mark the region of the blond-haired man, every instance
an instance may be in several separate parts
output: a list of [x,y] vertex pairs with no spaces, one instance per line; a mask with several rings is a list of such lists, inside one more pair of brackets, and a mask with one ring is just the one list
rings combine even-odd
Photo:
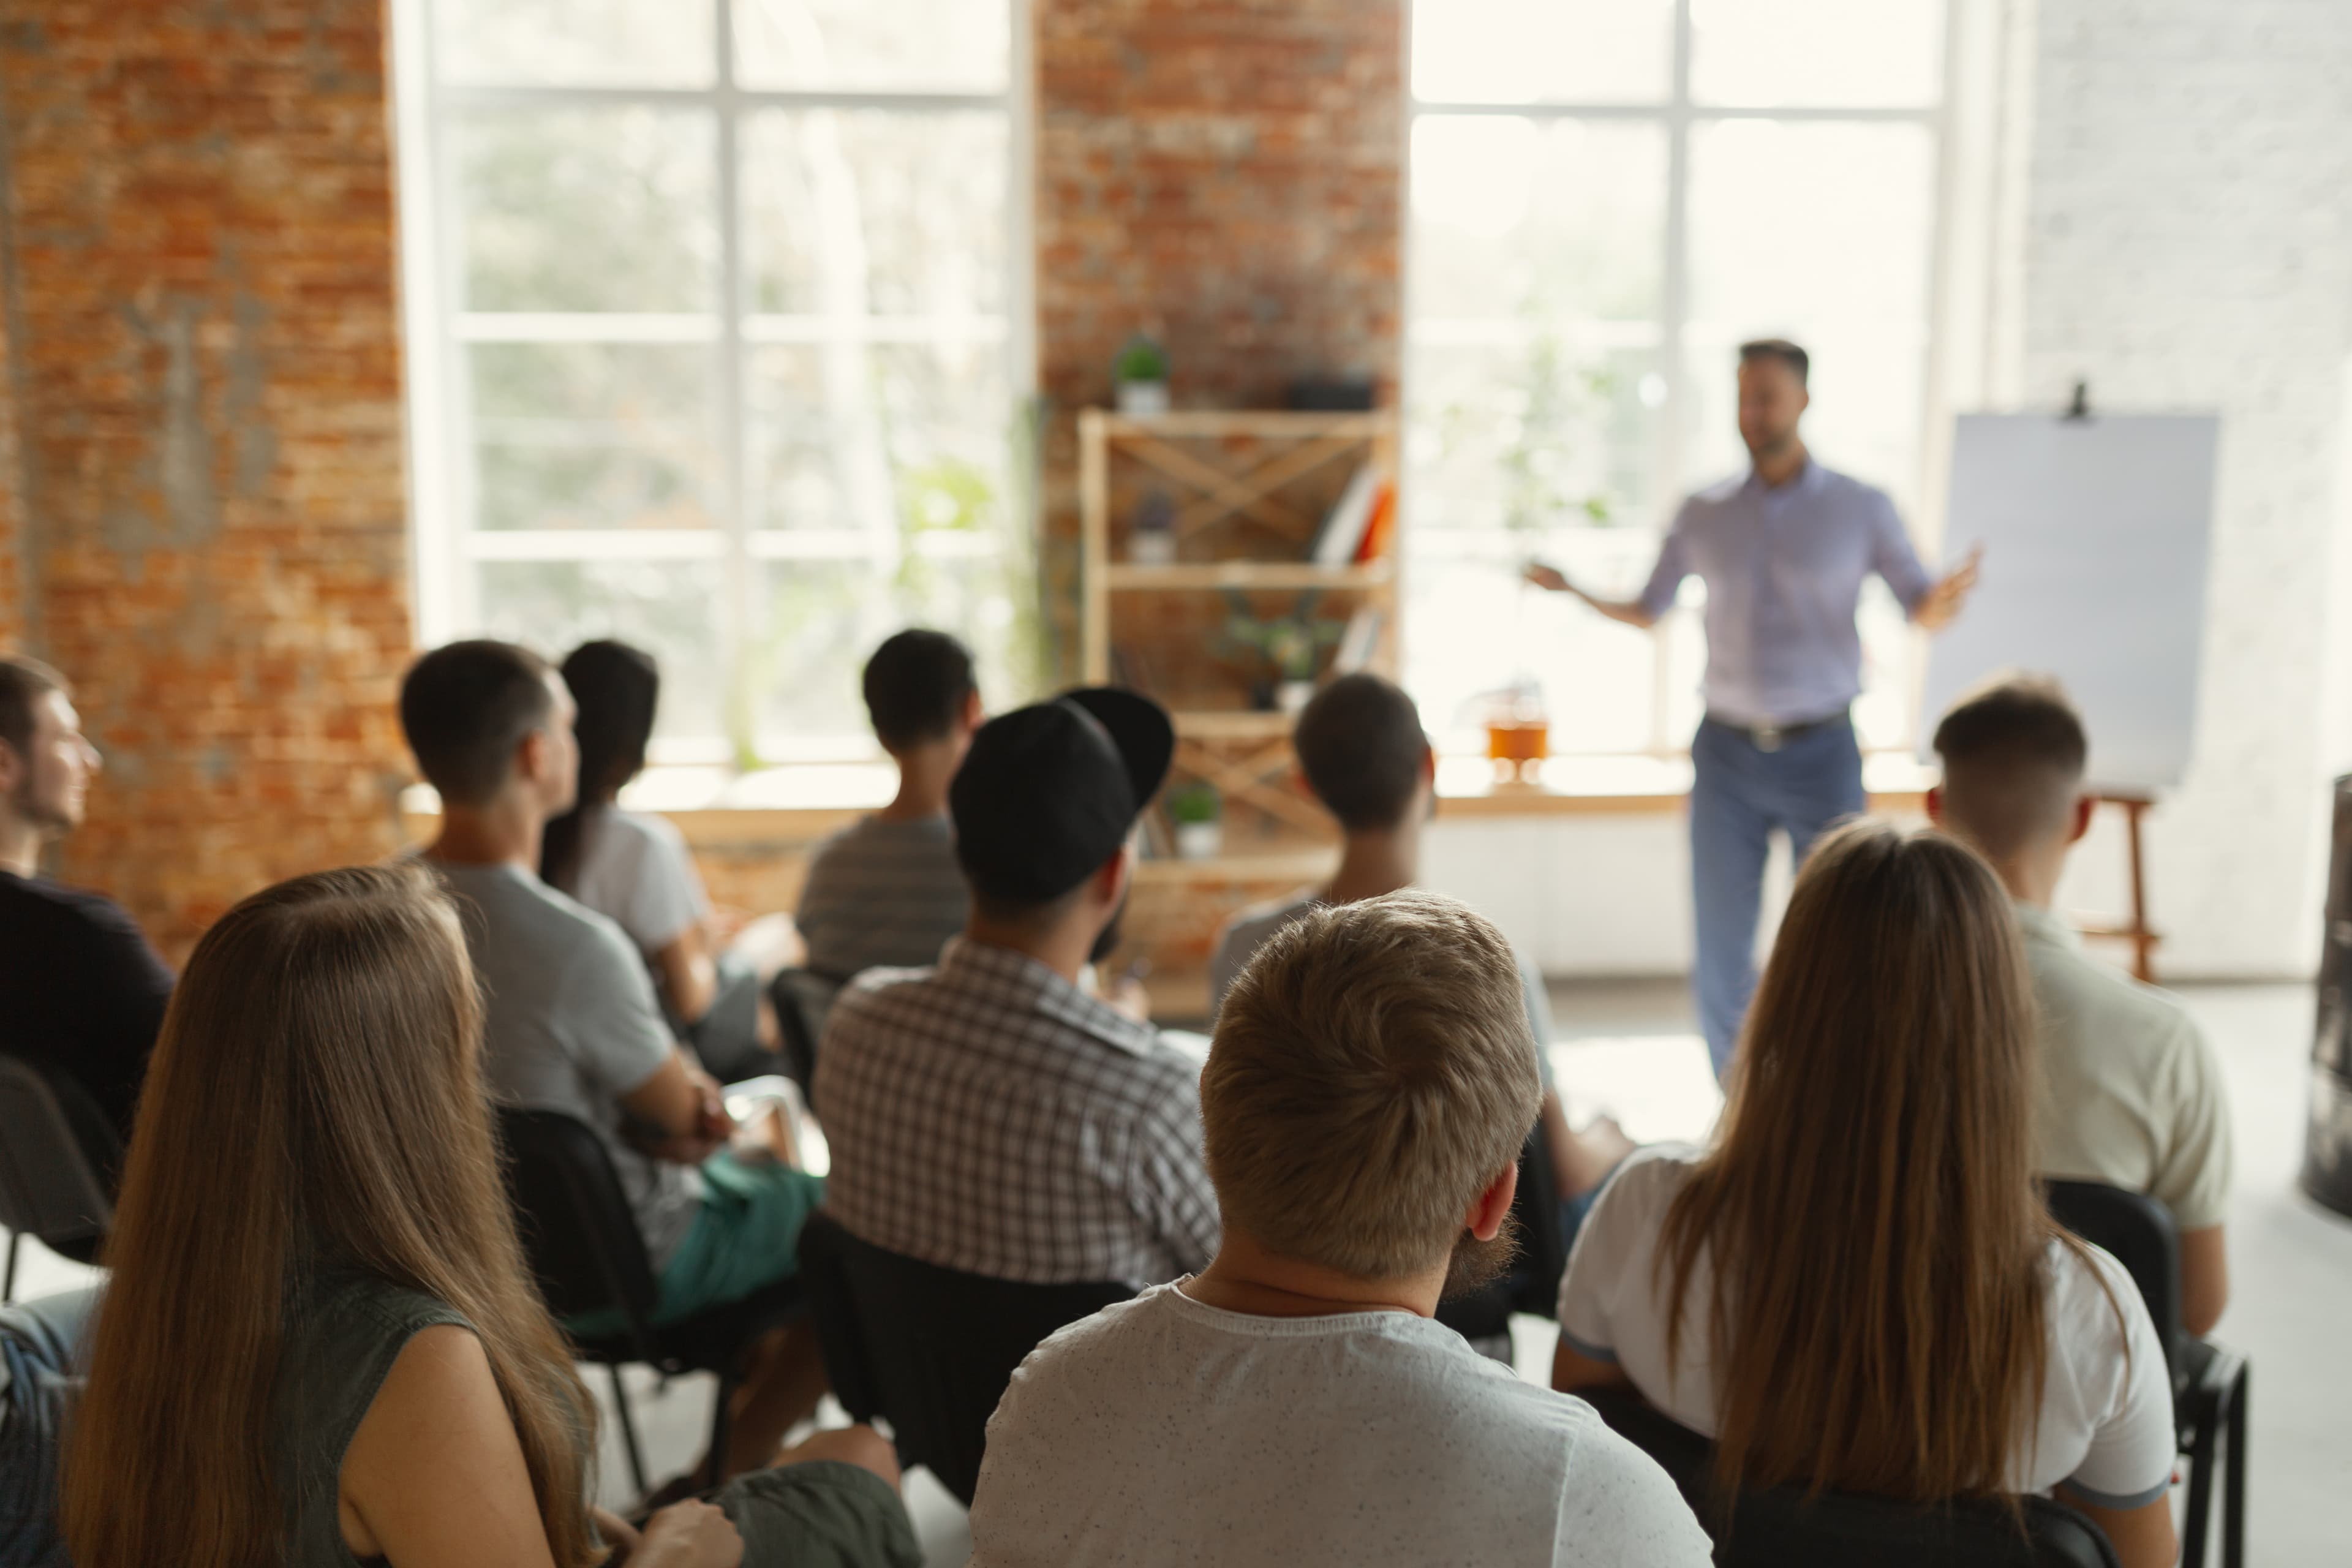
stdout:
[[1270,936],[1225,998],[1201,1089],[1207,1158],[1223,1219],[1223,1242],[1208,1268],[1061,1331],[1024,1363],[993,1417],[971,1520],[975,1564],[1419,1564],[1438,1562],[1670,1565],[1707,1563],[1709,1542],[1665,1474],[1579,1402],[1520,1381],[1432,1320],[1442,1293],[1495,1270],[1506,1258],[1517,1152],[1535,1120],[1540,1094],[1516,962],[1502,934],[1456,901],[1410,890],[1309,911]]

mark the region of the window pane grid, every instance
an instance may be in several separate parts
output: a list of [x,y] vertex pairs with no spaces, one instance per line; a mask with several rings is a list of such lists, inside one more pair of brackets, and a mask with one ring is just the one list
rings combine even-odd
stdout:
[[[631,637],[662,657],[682,698],[664,706],[658,757],[734,763],[872,753],[845,652],[915,619],[961,632],[990,667],[1015,611],[1007,519],[1013,420],[1006,297],[1009,7],[973,0],[422,0],[433,58],[444,337],[454,357],[443,397],[456,437],[448,596],[457,626],[521,637],[555,655],[591,635]],[[563,47],[536,54],[520,44],[536,29],[564,31]]]
[[[1519,562],[1543,554],[1602,593],[1633,594],[1682,494],[1747,465],[1731,420],[1732,349],[1755,335],[1790,335],[1814,351],[1816,398],[1807,441],[1823,459],[1889,489],[1908,518],[1916,512],[1927,401],[1943,86],[1944,0],[1457,0],[1414,9],[1406,467],[1413,506],[1410,679],[1439,727],[1473,745],[1481,690],[1541,680],[1556,750],[1680,752],[1697,716],[1704,635],[1688,607],[1648,637],[1512,585]],[[1912,637],[1891,597],[1874,582],[1861,608],[1866,688],[1855,711],[1866,745],[1909,742]],[[1646,706],[1650,721],[1629,741],[1627,693]],[[1615,61],[1613,78],[1570,79],[1591,59]],[[1498,628],[1500,638],[1443,636],[1467,624]]]

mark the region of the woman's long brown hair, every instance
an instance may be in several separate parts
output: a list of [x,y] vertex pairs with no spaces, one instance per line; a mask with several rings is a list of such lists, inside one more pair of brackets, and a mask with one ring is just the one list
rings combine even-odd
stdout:
[[479,1063],[482,1016],[456,913],[422,867],[397,865],[320,872],[273,887],[241,902],[203,937],[173,995],[144,1087],[108,1254],[113,1271],[97,1321],[88,1387],[68,1434],[61,1500],[64,1533],[79,1568],[247,1568],[282,1557],[286,1518],[278,1471],[286,1436],[271,1426],[288,1296],[328,1268],[357,1268],[447,1303],[475,1326],[516,1427],[556,1563],[570,1568],[597,1560],[583,1496],[593,1408],[526,1272],[505,1194]]
[[2029,985],[2011,903],[1987,866],[1954,839],[1863,821],[1817,843],[1797,882],[1748,1016],[1718,1138],[1666,1213],[1656,1259],[1664,1279],[1670,1360],[1678,1353],[1686,1294],[1702,1249],[1711,1256],[1718,1477],[1728,1487],[1796,1483],[1916,1501],[2008,1494],[2019,1444],[2032,1442],[2047,1358],[2045,1258],[2051,1241],[2082,1250],[2051,1218],[2033,1179],[2029,1123],[2036,1064]]

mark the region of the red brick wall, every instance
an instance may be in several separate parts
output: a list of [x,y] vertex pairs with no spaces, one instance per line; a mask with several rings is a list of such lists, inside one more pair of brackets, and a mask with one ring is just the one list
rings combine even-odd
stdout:
[[69,675],[110,768],[61,869],[121,899],[174,957],[232,900],[278,877],[381,855],[396,843],[391,788],[406,772],[392,701],[410,646],[392,187],[383,0],[14,0],[0,33],[6,261],[19,454],[10,484],[39,523],[37,648]]
[[1290,382],[1305,374],[1371,374],[1392,401],[1401,346],[1405,11],[1401,0],[1034,0],[1037,86],[1035,203],[1039,384],[1053,413],[1046,434],[1047,564],[1057,605],[1075,605],[1076,409],[1109,401],[1111,360],[1131,333],[1147,329],[1170,350],[1174,401],[1187,407],[1282,407]]
[[24,533],[20,462],[16,439],[16,401],[10,378],[14,371],[5,300],[5,251],[0,248],[0,651],[12,651],[24,646],[27,635],[26,617],[30,588],[23,572]]
[[[1111,360],[1132,332],[1147,330],[1170,351],[1173,399],[1179,407],[1281,407],[1293,380],[1307,374],[1370,374],[1385,404],[1395,400],[1401,349],[1405,137],[1404,6],[1401,0],[1034,0],[1037,84],[1035,201],[1039,382],[1049,406],[1044,467],[1048,602],[1065,610],[1059,632],[1066,672],[1075,674],[1076,467],[1074,411],[1109,401]],[[1139,887],[1129,923],[1129,950],[1150,952],[1165,979],[1198,971],[1217,922],[1234,907],[1283,889],[1222,877]],[[1184,685],[1187,669],[1160,668],[1162,685]]]

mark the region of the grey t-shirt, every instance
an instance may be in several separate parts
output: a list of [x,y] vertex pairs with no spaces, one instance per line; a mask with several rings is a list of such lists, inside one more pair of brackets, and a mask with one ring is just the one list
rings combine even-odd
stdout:
[[1179,1285],[1160,1286],[1055,1332],[1021,1363],[992,1417],[971,1521],[974,1568],[1027,1568],[1028,1564],[1285,1568],[1306,1562],[1390,1568],[1465,1563],[1574,1568],[1707,1568],[1709,1541],[1667,1474],[1579,1400],[1523,1382],[1437,1322],[1396,1310],[1292,1319],[1242,1315],[1192,1300]]
[[[1219,934],[1211,966],[1212,1016],[1222,1007],[1223,1000],[1257,950],[1276,931],[1301,917],[1323,900],[1312,891],[1288,900],[1246,909],[1229,921]],[[1553,1022],[1543,976],[1524,955],[1515,950],[1541,1079],[1548,1089],[1553,1082],[1549,1049],[1553,1040]]]
[[457,900],[484,997],[486,1071],[494,1090],[516,1104],[569,1113],[592,1128],[608,1151],[656,1269],[665,1267],[697,1217],[702,1194],[700,1175],[689,1167],[646,1158],[623,1140],[621,1099],[646,1083],[675,1050],[640,953],[620,928],[516,866],[450,865],[427,858]]
[[875,967],[920,968],[937,964],[944,942],[963,931],[970,895],[955,855],[951,823],[944,816],[890,822],[871,815],[824,842],[814,856],[795,920],[807,945],[807,968],[840,983]]

